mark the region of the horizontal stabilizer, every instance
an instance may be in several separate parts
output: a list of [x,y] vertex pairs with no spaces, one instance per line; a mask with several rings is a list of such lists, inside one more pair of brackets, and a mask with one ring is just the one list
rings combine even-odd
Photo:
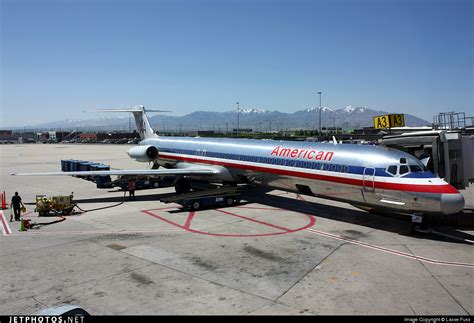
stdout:
[[[100,109],[96,111],[100,112],[140,112],[144,111],[139,106],[135,107],[126,108],[108,109]],[[145,112],[173,112],[169,110],[156,110],[146,109]]]
[[97,110],[100,112],[131,112],[135,119],[136,126],[142,140],[145,139],[156,138],[157,136],[153,130],[146,115],[146,112],[172,112],[167,110],[146,110],[143,105],[138,105],[131,107],[125,108],[103,109]]

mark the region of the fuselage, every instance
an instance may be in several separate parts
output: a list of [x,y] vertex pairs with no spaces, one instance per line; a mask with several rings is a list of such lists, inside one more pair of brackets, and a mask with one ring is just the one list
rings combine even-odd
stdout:
[[379,146],[285,141],[238,139],[193,138],[173,137],[159,137],[141,141],[141,145],[153,145],[159,150],[159,165],[169,168],[190,164],[211,165],[222,170],[214,180],[240,182],[249,182],[273,188],[347,202],[352,204],[407,213],[436,213],[451,214],[460,211],[464,205],[464,200],[461,194],[453,187],[427,170],[417,158],[404,152]]

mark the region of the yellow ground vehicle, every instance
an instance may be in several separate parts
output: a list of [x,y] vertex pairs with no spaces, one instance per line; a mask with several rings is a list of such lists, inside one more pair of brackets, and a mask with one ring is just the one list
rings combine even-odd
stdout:
[[36,195],[36,206],[35,211],[39,213],[39,216],[58,215],[67,215],[71,213],[75,206],[73,202],[73,195],[65,196],[54,196],[49,199],[44,195]]

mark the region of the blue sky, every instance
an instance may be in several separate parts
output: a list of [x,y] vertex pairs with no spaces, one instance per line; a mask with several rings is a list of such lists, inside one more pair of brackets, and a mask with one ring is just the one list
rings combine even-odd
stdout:
[[225,111],[235,109],[238,100],[241,107],[253,107],[290,112],[319,105],[317,91],[323,91],[322,104],[336,109],[351,105],[393,112],[410,113],[430,121],[433,115],[443,111],[463,111],[474,116],[473,87],[473,0],[356,0],[272,1],[268,0],[224,1],[78,0],[1,0],[1,127],[26,125],[68,118],[94,118],[99,116],[92,112],[96,108],[121,107],[140,104],[150,107],[172,109],[175,115],[182,115],[197,110]]

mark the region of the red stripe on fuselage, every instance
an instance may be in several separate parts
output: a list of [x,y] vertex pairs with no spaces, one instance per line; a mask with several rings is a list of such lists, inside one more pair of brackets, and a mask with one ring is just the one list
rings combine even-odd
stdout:
[[[273,168],[226,162],[189,157],[169,155],[160,152],[160,157],[181,161],[192,162],[230,167],[240,169],[295,177],[306,178],[323,181],[359,186],[363,186],[363,181],[359,179],[346,178],[342,177],[317,174]],[[449,184],[437,185],[401,184],[403,183],[383,182],[374,181],[375,188],[401,191],[425,193],[450,194],[459,194],[459,191]]]

